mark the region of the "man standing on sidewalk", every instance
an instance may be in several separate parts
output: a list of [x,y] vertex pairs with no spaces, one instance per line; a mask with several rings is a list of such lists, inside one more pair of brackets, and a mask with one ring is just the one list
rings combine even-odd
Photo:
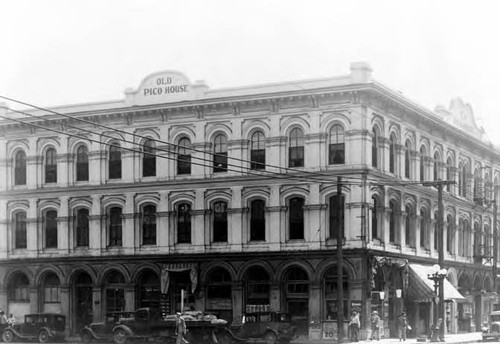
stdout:
[[349,327],[350,337],[351,342],[357,342],[359,341],[358,336],[359,332],[360,324],[359,314],[355,311],[353,311],[351,317],[348,327]]
[[406,341],[406,333],[408,325],[406,314],[405,312],[402,312],[398,319],[398,325],[399,337],[399,341],[404,340],[402,341]]
[[371,331],[372,331],[370,340],[380,340],[380,335],[379,331],[380,323],[380,318],[377,311],[373,311],[372,313],[371,320]]

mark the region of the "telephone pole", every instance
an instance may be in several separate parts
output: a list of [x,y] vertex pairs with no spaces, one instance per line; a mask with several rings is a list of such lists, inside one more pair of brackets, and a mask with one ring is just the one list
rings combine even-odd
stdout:
[[337,323],[338,331],[337,329],[338,342],[341,342],[344,338],[344,330],[343,326],[344,322],[344,307],[343,303],[344,299],[343,282],[343,236],[343,213],[342,188],[342,177],[337,177],[337,220],[338,224],[337,237],[337,301],[338,305],[337,310]]

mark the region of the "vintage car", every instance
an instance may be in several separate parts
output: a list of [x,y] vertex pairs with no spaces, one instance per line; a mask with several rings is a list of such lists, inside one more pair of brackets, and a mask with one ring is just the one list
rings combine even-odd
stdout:
[[494,311],[490,313],[488,323],[483,326],[482,329],[482,337],[483,341],[491,340],[498,341],[500,338],[500,311]]
[[62,340],[65,336],[65,316],[60,314],[46,313],[41,313],[39,314],[27,314],[24,318],[24,323],[16,324],[10,327],[10,325],[2,330],[2,338],[4,342],[9,342],[29,340],[37,340],[41,343],[45,343],[51,341]]
[[259,342],[269,344],[281,343],[285,344],[297,338],[297,327],[292,323],[288,314],[268,311],[263,312],[249,313],[242,315],[241,322],[234,323],[225,331],[224,335],[220,336],[220,342],[224,344],[239,343],[257,343]]
[[111,312],[107,314],[105,320],[101,322],[95,322],[83,327],[79,332],[82,342],[87,343],[94,341],[113,341],[113,330],[116,325],[121,321],[134,317],[134,312],[129,312],[123,311],[121,312]]

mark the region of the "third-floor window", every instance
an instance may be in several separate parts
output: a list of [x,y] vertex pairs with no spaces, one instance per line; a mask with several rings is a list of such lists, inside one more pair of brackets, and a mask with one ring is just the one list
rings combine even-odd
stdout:
[[224,134],[220,134],[215,137],[214,142],[213,170],[214,173],[221,172],[226,172],[228,164],[227,143],[227,139]]
[[51,148],[46,151],[45,160],[45,183],[56,183],[57,181],[57,154],[55,149]]
[[156,176],[156,165],[155,146],[154,142],[151,140],[147,140],[144,142],[143,149],[143,159],[142,163],[143,167],[143,177],[147,177]]
[[251,170],[265,169],[265,140],[264,135],[261,131],[257,131],[252,135],[251,142]]
[[177,149],[178,153],[177,162],[177,174],[181,175],[184,174],[191,174],[191,161],[190,140],[185,137],[180,139],[178,145]]
[[290,132],[289,141],[289,167],[304,167],[304,142],[303,131],[299,128],[295,128]]
[[87,147],[83,145],[81,145],[77,150],[76,163],[76,180],[79,181],[88,181],[89,179],[89,170],[88,151]]
[[329,155],[329,165],[336,164],[345,164],[345,139],[343,127],[340,125],[335,125],[331,128],[330,132]]

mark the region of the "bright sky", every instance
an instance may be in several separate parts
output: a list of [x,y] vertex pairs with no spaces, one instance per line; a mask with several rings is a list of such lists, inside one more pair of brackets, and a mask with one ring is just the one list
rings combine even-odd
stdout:
[[0,94],[42,106],[122,99],[124,88],[137,88],[144,77],[153,72],[170,69],[182,71],[192,82],[203,78],[211,88],[218,88],[340,75],[349,73],[349,64],[354,61],[368,61],[372,67],[374,78],[431,110],[439,103],[448,107],[450,99],[458,96],[472,105],[475,114],[493,142],[500,145],[500,103],[497,99],[500,91],[500,21],[498,17],[500,2],[496,0],[334,0],[284,1],[258,0],[176,0],[0,0]]

